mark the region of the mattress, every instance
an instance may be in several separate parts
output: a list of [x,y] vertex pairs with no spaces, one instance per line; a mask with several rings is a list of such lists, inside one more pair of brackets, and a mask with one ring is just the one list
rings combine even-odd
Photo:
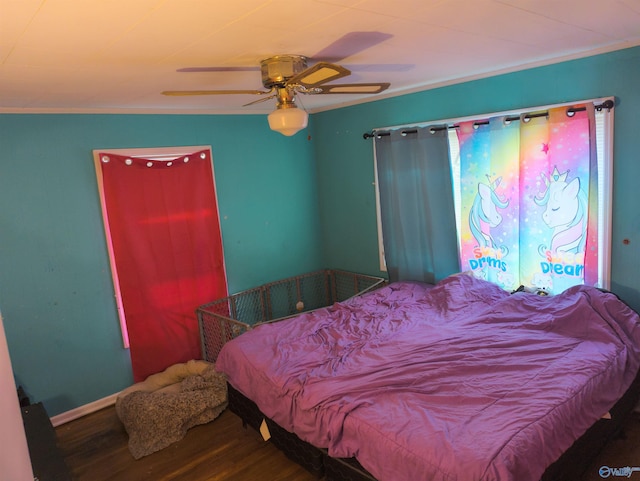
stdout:
[[288,431],[337,458],[354,458],[379,481],[403,479],[434,480],[537,481],[546,468],[619,400],[634,379],[640,363],[640,332],[638,315],[610,293],[579,285],[551,298],[521,293],[511,295],[493,284],[468,276],[453,276],[434,286],[416,283],[396,283],[367,294],[296,318],[258,327],[223,346],[216,367],[226,373],[231,384],[259,407],[260,411]]

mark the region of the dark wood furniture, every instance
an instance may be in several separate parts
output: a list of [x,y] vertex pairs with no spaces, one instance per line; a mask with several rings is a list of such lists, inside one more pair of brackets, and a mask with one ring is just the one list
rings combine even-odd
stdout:
[[72,481],[71,475],[57,445],[56,434],[48,415],[42,403],[37,403],[21,407],[25,431],[34,477],[39,481]]

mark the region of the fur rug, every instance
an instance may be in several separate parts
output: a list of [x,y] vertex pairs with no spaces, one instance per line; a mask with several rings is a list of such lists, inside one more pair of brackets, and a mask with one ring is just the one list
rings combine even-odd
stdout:
[[116,401],[116,411],[129,436],[128,447],[133,457],[137,459],[162,449],[182,439],[190,428],[200,424],[208,423],[217,417],[227,407],[227,388],[225,376],[215,370],[214,365],[201,361],[190,361],[184,364],[177,364],[160,373],[152,375],[144,381],[121,392]]

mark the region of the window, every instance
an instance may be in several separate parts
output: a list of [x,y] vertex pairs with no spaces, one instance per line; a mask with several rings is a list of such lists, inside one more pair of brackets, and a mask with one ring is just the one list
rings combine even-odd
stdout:
[[125,344],[130,350],[134,379],[138,381],[173,364],[200,357],[200,340],[195,310],[199,305],[227,295],[224,262],[210,147],[185,147],[170,149],[94,150],[95,163],[117,305]]
[[[523,285],[547,289],[551,292],[559,292],[572,285],[584,283],[609,288],[613,110],[613,99],[598,99],[592,101],[533,108],[523,112],[507,112],[428,123],[433,130],[448,130],[460,268],[510,289]],[[381,264],[384,268],[383,239],[379,230]],[[384,130],[376,129],[376,135],[385,135]],[[407,129],[395,127],[388,130]]]

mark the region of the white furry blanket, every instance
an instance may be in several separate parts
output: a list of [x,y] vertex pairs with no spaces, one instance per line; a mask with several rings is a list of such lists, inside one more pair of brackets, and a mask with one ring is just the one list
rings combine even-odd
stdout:
[[137,459],[162,449],[183,438],[191,427],[209,422],[217,417],[227,407],[227,388],[225,376],[215,370],[214,365],[201,361],[190,361],[184,364],[177,364],[160,373],[150,376],[144,382],[136,384],[121,392],[116,401],[116,411],[129,436],[129,449],[134,458]]

